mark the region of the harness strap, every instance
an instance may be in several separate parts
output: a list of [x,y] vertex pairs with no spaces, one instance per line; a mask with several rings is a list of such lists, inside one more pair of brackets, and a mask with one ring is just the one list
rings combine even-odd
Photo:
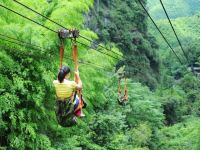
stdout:
[[75,67],[75,71],[78,71],[78,51],[76,41],[76,37],[73,41],[72,39],[72,45],[73,43],[72,48],[72,56],[74,63]]
[[[78,51],[76,41],[76,39],[75,39],[73,40],[72,41],[72,59],[73,57],[75,71],[78,71]],[[78,82],[79,79],[77,75],[75,75],[75,82],[78,83],[79,81]],[[76,90],[75,95],[76,97],[77,92]],[[74,99],[76,98],[75,96]]]
[[125,101],[128,101],[128,93],[127,82],[127,78],[125,78],[125,85],[124,98]]
[[127,84],[127,79],[125,77],[125,84],[124,91],[126,97],[128,93]]
[[64,42],[61,38],[60,41],[61,39],[60,50],[60,70],[62,68],[62,64],[64,55]]
[[118,94],[121,95],[121,79],[119,77],[118,86]]

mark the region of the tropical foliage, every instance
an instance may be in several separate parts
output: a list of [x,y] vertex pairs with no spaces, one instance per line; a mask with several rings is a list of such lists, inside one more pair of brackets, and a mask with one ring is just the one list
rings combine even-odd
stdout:
[[[200,112],[199,108],[200,102],[200,82],[199,77],[187,71],[187,64],[181,66],[161,38],[147,18],[147,16],[137,1],[127,0],[94,0],[42,0],[21,0],[19,1],[67,28],[78,28],[82,36],[87,37],[91,42],[83,38],[78,38],[80,76],[84,85],[83,93],[88,105],[84,112],[87,116],[78,120],[78,124],[70,128],[64,128],[57,123],[54,109],[56,96],[52,81],[56,78],[59,67],[59,46],[60,42],[57,34],[7,10],[1,7],[0,15],[0,149],[36,149],[47,150],[51,149],[66,150],[147,150],[170,150],[189,149],[198,150],[200,146],[200,126],[199,122]],[[199,53],[198,32],[199,21],[198,14],[190,17],[184,16],[173,21],[185,49],[191,63],[200,63]],[[28,10],[11,0],[0,0],[0,4],[18,12],[57,32],[61,27],[38,15]],[[126,71],[129,101],[126,106],[120,106],[117,101],[118,75],[115,71],[124,67]],[[159,20],[158,24],[167,36],[178,54],[184,60],[183,56],[166,20]],[[71,60],[71,40],[65,40],[65,49],[64,64],[68,65],[73,69],[74,64]],[[196,11],[195,2],[191,1],[190,6]],[[110,50],[105,50],[101,46],[97,47],[96,42]],[[117,59],[105,55],[100,52],[119,58]],[[27,42],[22,44],[14,39]],[[122,88],[125,83],[122,79]],[[14,38],[9,40],[6,36]],[[148,2],[144,0],[144,5]],[[175,2],[179,5],[179,0]]]

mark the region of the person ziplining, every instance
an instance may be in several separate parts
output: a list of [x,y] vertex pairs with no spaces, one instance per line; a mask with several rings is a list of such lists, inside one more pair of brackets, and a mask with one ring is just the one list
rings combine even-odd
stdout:
[[[128,96],[127,81],[127,77],[126,79],[125,74],[123,77],[119,77],[118,86],[118,101],[119,105],[126,105],[128,101]],[[122,93],[121,86],[121,79],[124,78],[124,93]]]
[[[57,80],[54,80],[53,83],[55,87],[57,99],[56,102],[56,115],[58,122],[61,126],[68,127],[75,125],[78,122],[76,121],[77,117],[83,117],[85,116],[82,110],[83,106],[85,109],[86,105],[83,99],[82,92],[82,88],[83,88],[81,79],[80,79],[78,67],[78,51],[76,43],[76,39],[79,35],[79,31],[77,30],[60,30],[59,33],[59,37],[61,42],[60,49],[60,69],[57,78]],[[64,39],[66,38],[71,38],[72,40],[72,56],[74,63],[75,72],[74,73],[74,81],[70,81],[70,74],[71,72],[70,67],[62,65],[63,58],[64,54]]]

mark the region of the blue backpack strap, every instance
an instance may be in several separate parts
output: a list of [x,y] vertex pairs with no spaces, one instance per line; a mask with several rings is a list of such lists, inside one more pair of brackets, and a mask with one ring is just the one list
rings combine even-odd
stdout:
[[76,97],[74,104],[74,110],[76,110],[76,109],[79,105],[80,102],[78,98]]

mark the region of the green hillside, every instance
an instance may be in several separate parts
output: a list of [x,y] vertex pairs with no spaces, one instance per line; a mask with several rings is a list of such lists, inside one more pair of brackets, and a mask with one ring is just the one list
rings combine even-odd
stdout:
[[[150,33],[156,37],[156,40],[159,45],[160,56],[162,61],[162,67],[161,71],[162,81],[162,86],[170,88],[168,95],[167,93],[161,93],[169,96],[167,104],[175,104],[179,103],[181,105],[185,102],[189,104],[192,97],[194,98],[192,103],[196,103],[194,107],[194,105],[189,108],[184,108],[185,106],[182,107],[182,112],[185,111],[182,117],[184,118],[188,118],[187,116],[188,112],[192,112],[199,107],[199,96],[193,96],[199,92],[197,86],[200,86],[196,83],[195,85],[196,79],[199,80],[199,77],[194,78],[192,74],[188,75],[188,73],[185,68],[181,66],[177,59],[161,36],[159,32],[155,28],[155,27],[149,19],[148,29]],[[183,48],[187,55],[189,59],[189,63],[187,62],[175,37],[168,21],[169,20],[163,19],[157,20],[156,22],[163,33],[169,42],[172,47],[184,63],[186,67],[187,66],[194,63],[196,64],[200,64],[200,42],[199,44],[200,37],[200,33],[199,28],[200,20],[198,14],[193,16],[187,17],[180,17],[178,15],[173,17],[177,19],[172,19],[172,23],[182,44]],[[189,120],[185,120],[170,127],[165,127],[157,133],[162,137],[158,144],[159,149],[164,150],[185,149],[187,150],[192,149],[196,150],[200,148],[200,144],[193,144],[199,142],[199,138],[194,138],[199,136],[195,133],[199,133],[199,123],[195,121],[196,119],[189,117]],[[181,95],[183,95],[177,99],[179,99],[179,102],[172,100],[176,94]],[[178,88],[178,91],[174,92],[174,87],[176,84]],[[177,7],[183,8],[182,3],[178,3]],[[173,122],[171,116],[166,117]],[[183,88],[182,94],[180,94],[180,86],[182,90]],[[168,111],[173,113],[172,109]],[[197,112],[198,116],[199,116],[199,110]],[[181,118],[175,118],[179,120]],[[163,16],[158,16],[161,18]],[[183,16],[190,15],[188,14]],[[182,96],[185,95],[186,97]],[[188,9],[191,10],[191,8]]]
[[[200,47],[199,41],[200,37],[200,30],[199,32],[200,24],[200,19],[198,15],[193,15],[195,16],[187,17],[183,17],[175,19],[176,20],[172,19],[172,24],[173,24],[176,31],[183,46],[185,51],[187,52],[190,59],[192,62],[192,59],[196,59],[198,58],[193,58],[193,56],[200,55],[199,47]],[[174,34],[173,35],[173,30],[172,30],[168,21],[169,20],[160,20],[156,22],[163,33],[167,38],[167,39],[172,46],[178,54],[184,61],[183,54]],[[169,52],[170,50],[160,35],[160,33],[155,29],[154,25],[150,22],[149,23],[150,33],[154,35],[160,46],[161,51],[163,55],[164,56],[166,52]],[[165,50],[168,49],[167,51]]]
[[[163,2],[168,12],[170,17],[173,18],[184,17],[188,16],[192,16],[196,14],[200,11],[200,0],[163,0]],[[148,6],[150,14],[152,14],[153,17],[157,19],[165,19],[166,17],[163,10],[159,0],[148,0]]]

